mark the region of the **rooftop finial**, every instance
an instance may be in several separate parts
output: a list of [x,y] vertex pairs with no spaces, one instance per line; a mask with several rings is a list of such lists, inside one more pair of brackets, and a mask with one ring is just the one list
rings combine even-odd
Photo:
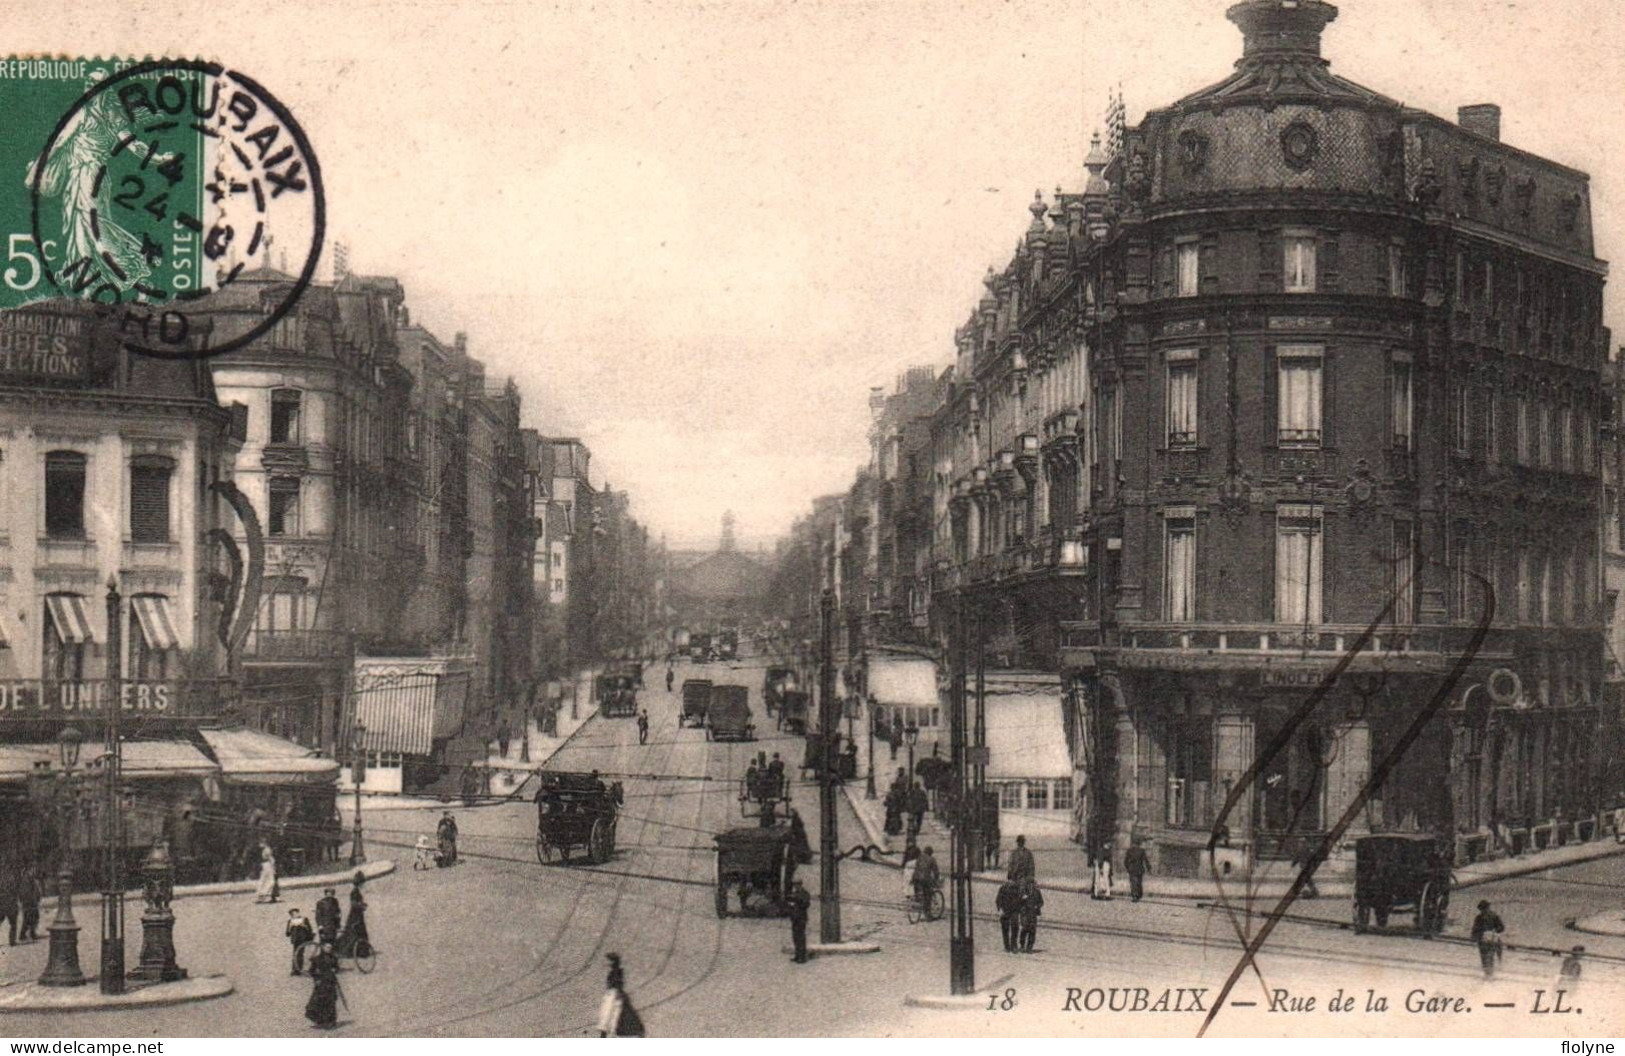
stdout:
[[1321,0],[1243,0],[1229,8],[1225,15],[1240,28],[1244,36],[1243,59],[1272,55],[1290,54],[1319,59],[1321,34],[1325,26],[1338,16],[1338,8]]

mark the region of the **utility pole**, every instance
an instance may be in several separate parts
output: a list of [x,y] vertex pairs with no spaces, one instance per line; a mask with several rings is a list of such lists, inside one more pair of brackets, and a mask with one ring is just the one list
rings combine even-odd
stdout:
[[104,858],[102,900],[102,940],[99,987],[102,994],[116,995],[125,993],[125,963],[122,800],[120,787],[122,758],[120,722],[122,707],[122,599],[116,580],[110,577],[106,596],[108,689],[106,735],[107,758],[104,773],[106,798],[105,805],[107,823],[104,827]]
[[821,602],[821,660],[819,694],[819,727],[821,732],[823,757],[820,772],[820,934],[822,944],[840,943],[841,934],[836,811],[835,767],[837,762],[834,747],[838,732],[839,711],[836,704],[837,696],[834,662],[835,607],[833,590],[825,589]]
[[969,761],[971,766],[972,785],[971,832],[975,840],[971,860],[978,871],[987,867],[987,839],[983,828],[985,820],[986,769],[989,761],[986,737],[985,685],[986,633],[982,612],[979,607],[975,619],[976,640],[975,703],[974,721]]
[[955,641],[952,663],[950,708],[950,753],[954,776],[954,794],[957,814],[950,832],[952,897],[950,913],[950,993],[958,995],[972,994],[975,990],[971,852],[980,804],[973,810],[967,809],[966,681],[966,659],[965,596],[961,595],[955,614]]

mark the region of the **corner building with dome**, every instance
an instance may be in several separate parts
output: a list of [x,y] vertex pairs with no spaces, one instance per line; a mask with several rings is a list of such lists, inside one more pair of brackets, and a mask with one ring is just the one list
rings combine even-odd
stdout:
[[1617,714],[1604,706],[1599,527],[1608,334],[1601,321],[1606,264],[1594,257],[1588,175],[1501,142],[1498,106],[1463,106],[1455,123],[1409,107],[1332,73],[1320,43],[1338,8],[1318,0],[1243,0],[1227,10],[1245,42],[1230,76],[1120,129],[1090,153],[1085,190],[1034,201],[1027,235],[956,337],[958,355],[933,422],[932,621],[948,643],[957,613],[980,614],[1006,666],[1056,672],[1073,760],[1078,839],[1118,861],[1131,840],[1146,846],[1159,875],[1194,876],[1293,860],[1347,822],[1324,876],[1348,867],[1348,842],[1371,831],[1431,834],[1458,864],[1596,838],[1619,790]]

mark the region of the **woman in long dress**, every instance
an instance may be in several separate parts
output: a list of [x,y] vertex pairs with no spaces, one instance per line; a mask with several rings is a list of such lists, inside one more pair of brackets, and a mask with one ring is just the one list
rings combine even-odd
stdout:
[[304,1013],[314,1026],[323,1029],[331,1029],[337,1025],[337,1004],[339,996],[338,972],[339,964],[332,944],[323,942],[316,956],[312,960],[309,970],[314,979],[313,989]]
[[1092,897],[1098,900],[1110,900],[1112,896],[1112,867],[1109,849],[1103,848],[1097,855],[1094,871],[1094,877]]
[[267,843],[261,842],[260,847],[260,869],[256,894],[256,903],[278,902],[276,867],[274,852]]
[[353,886],[349,896],[349,912],[338,941],[338,949],[351,956],[364,956],[370,952],[370,942],[365,915],[367,904],[362,894],[362,887],[365,877],[358,870],[353,879]]

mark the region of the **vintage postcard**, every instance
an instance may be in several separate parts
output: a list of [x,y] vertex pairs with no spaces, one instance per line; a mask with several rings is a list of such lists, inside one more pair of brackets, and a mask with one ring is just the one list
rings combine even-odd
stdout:
[[1625,1031],[1625,531],[1621,375],[1610,328],[1625,315],[1608,263],[1621,253],[1625,12],[1587,0],[1144,0],[472,4],[430,1],[203,6],[14,4],[0,69],[0,954],[0,1034],[13,1038],[821,1037],[1549,1038],[1580,1047]]

